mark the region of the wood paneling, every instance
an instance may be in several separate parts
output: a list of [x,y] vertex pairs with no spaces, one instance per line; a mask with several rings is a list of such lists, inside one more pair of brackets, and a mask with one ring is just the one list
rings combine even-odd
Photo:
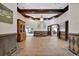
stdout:
[[37,14],[41,13],[48,14],[59,13],[63,12],[63,9],[20,9],[19,11],[25,14],[25,13],[30,14]]
[[25,15],[28,14],[53,14],[58,13],[58,15],[53,16],[49,18],[44,18],[44,20],[49,20],[53,18],[53,17],[56,18],[60,16],[68,10],[68,5],[63,9],[21,9],[17,7],[17,11],[23,15],[23,16],[27,18],[31,18],[35,20],[36,19],[40,20],[40,18],[35,18],[31,16]]
[[63,9],[21,9],[17,8],[18,11],[23,13],[24,14],[41,14],[39,13],[44,14],[42,13],[46,14],[50,14],[57,13],[62,13],[68,10],[68,5]]
[[66,36],[65,32],[60,32],[60,39],[66,40]]
[[69,50],[77,55],[79,55],[79,34],[75,33],[70,33],[69,36]]
[[14,52],[16,51],[17,47],[17,34],[15,33],[11,33],[7,34],[0,34],[0,56],[9,55],[10,55]]

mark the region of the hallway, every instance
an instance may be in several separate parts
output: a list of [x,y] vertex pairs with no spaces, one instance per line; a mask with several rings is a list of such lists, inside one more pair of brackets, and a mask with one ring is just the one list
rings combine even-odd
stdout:
[[16,3],[12,4],[6,3],[0,3],[0,56],[74,56],[74,54],[78,56],[79,56],[79,26],[78,28],[79,22],[79,12],[78,14],[79,10],[79,4],[65,3]]
[[19,43],[18,43],[20,50],[17,52],[16,53],[17,56],[74,56],[74,54],[73,54],[67,49],[68,47],[68,42],[67,42],[63,40],[57,39],[57,37],[54,37],[49,36],[45,37],[27,37],[26,40]]

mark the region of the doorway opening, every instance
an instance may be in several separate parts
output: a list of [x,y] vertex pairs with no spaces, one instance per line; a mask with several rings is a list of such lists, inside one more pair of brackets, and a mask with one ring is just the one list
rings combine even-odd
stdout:
[[27,36],[33,36],[34,35],[33,32],[34,32],[33,29],[34,28],[28,27],[26,29]]
[[52,27],[51,32],[52,37],[53,36],[57,36],[57,30],[58,26],[56,25],[52,25],[54,26],[50,26]]
[[69,21],[66,21],[64,22],[60,24],[59,23],[60,29],[60,39],[66,40],[67,42],[68,38],[69,26]]
[[48,27],[48,35],[53,36],[58,36],[56,37],[60,38],[60,34],[59,30],[60,32],[59,28],[60,28],[58,24],[54,24],[49,26]]

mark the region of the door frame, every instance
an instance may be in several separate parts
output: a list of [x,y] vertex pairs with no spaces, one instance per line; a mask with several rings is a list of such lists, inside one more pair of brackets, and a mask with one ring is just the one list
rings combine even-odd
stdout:
[[69,21],[66,21],[65,24],[65,39],[67,42],[68,38],[69,34],[68,36],[69,30]]
[[[51,36],[52,35],[52,26],[57,25],[57,37],[60,38],[60,27],[59,24],[53,24],[48,26],[48,29],[50,29],[48,30],[49,33],[47,34]],[[50,30],[50,31],[49,30]],[[50,33],[50,34],[49,34]]]
[[[58,28],[57,28],[57,36],[59,39],[62,39],[60,38],[60,27],[59,24],[53,24],[48,26],[48,29],[50,29],[48,30],[48,35],[52,35],[51,31],[52,31],[52,26],[57,25]],[[69,33],[69,21],[65,21],[65,40],[67,41],[68,40],[68,37],[69,35],[68,34]],[[49,30],[51,30],[49,31]]]

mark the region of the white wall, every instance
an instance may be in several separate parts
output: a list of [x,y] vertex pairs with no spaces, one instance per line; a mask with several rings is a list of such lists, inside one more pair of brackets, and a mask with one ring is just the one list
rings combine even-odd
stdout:
[[[54,18],[50,20],[46,20],[42,23],[39,22],[41,21],[34,21],[36,20],[30,21],[33,19],[26,18],[26,26],[28,27],[29,26],[35,28],[35,30],[41,30],[39,31],[44,30],[46,31],[48,26],[54,24],[59,24],[68,20],[69,20],[68,13],[68,11],[64,13],[64,14],[57,18]],[[40,26],[45,25],[47,27],[45,29],[41,29],[37,28],[37,25],[40,24],[42,25]]]
[[17,13],[17,19],[19,19],[25,22],[26,22],[26,18],[18,12]]
[[55,20],[57,24],[60,24],[60,31],[65,31],[65,21],[67,21],[68,20],[69,22],[69,10],[63,14]]
[[70,18],[69,23],[70,21],[69,26],[69,32],[72,33],[79,33],[79,4],[77,2],[76,4],[72,3],[74,4],[69,4],[69,17],[70,15],[69,20]]
[[[41,31],[47,31],[47,28],[43,26],[46,26],[46,21],[41,22],[38,20],[33,20],[29,18],[24,19],[26,20],[26,28],[29,27],[34,28],[35,32],[36,30]],[[39,24],[39,28],[38,26]]]
[[[45,21],[46,26],[53,24],[59,23],[58,24],[63,22],[67,20],[69,20],[69,32],[72,33],[79,33],[79,26],[78,28],[79,22],[79,7],[78,9],[79,5],[79,4],[69,4],[69,11],[65,12],[64,14],[59,17],[58,18],[47,21]],[[0,22],[0,34],[11,33],[16,33],[17,32],[17,28],[16,25],[17,19],[20,19],[26,22],[26,27],[28,23],[28,21],[26,20],[31,20],[27,18],[27,19],[20,14],[21,13],[17,13],[17,4],[15,3],[4,3],[2,4],[6,6],[13,11],[13,24],[11,24]],[[31,23],[35,25],[32,25],[34,28],[37,22],[38,25],[38,21],[33,22]],[[36,23],[35,24],[35,22],[36,22]]]
[[[79,4],[78,3],[74,4],[76,3],[70,3],[69,6],[69,10],[59,17],[53,20],[55,21],[50,20],[49,24],[50,22],[49,26],[51,24],[57,24],[55,23],[59,24],[64,22],[68,20],[69,20],[69,33],[79,33]],[[62,30],[64,30],[63,28]]]
[[55,22],[56,18],[54,18],[50,20],[46,20],[47,26],[54,24],[56,24],[56,20]]
[[69,11],[66,12],[57,18],[55,20],[56,23],[59,24],[64,22],[68,20],[69,20]]
[[0,22],[0,34],[11,33],[16,33],[16,24],[17,12],[17,4],[15,3],[3,3],[3,5],[4,5],[13,11],[13,24],[11,24]]
[[[48,25],[55,24],[60,24],[68,20],[69,20],[69,11],[66,12],[59,17],[57,18],[53,18],[52,20],[48,21]],[[59,30],[64,31],[65,31],[65,28],[63,28]]]
[[3,5],[4,5],[13,11],[13,24],[11,24],[0,22],[0,34],[11,33],[16,33],[17,31],[17,19],[21,19],[21,20],[25,21],[25,17],[24,17],[19,13],[17,11],[17,4],[15,3],[3,3]]

